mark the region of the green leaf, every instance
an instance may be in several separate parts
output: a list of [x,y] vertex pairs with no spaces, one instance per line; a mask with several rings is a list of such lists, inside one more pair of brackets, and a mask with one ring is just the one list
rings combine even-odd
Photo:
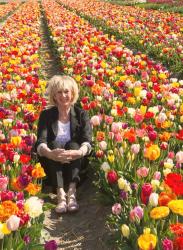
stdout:
[[43,207],[43,211],[46,211],[52,209],[56,207],[56,205],[46,202],[47,203],[44,203]]

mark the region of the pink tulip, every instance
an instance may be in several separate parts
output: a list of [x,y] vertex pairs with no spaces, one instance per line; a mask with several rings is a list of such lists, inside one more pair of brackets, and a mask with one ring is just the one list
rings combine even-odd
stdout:
[[134,118],[134,119],[136,123],[141,123],[143,121],[144,117],[141,113],[137,112],[139,113],[135,113]]
[[121,133],[118,133],[114,135],[114,138],[116,142],[122,142],[123,138]]
[[131,146],[131,150],[133,154],[138,154],[140,150],[140,145],[138,144],[134,144]]
[[171,150],[168,154],[168,158],[174,159],[173,158],[175,157],[175,153],[172,151]]
[[137,176],[141,178],[142,177],[146,177],[148,175],[149,169],[145,167],[142,167],[138,169],[137,172]]
[[112,207],[112,213],[116,215],[119,215],[121,213],[122,209],[121,204],[119,203],[115,203]]
[[114,133],[118,133],[121,127],[121,123],[119,123],[113,122],[111,127],[111,131]]
[[100,120],[99,116],[96,115],[92,117],[91,118],[90,120],[92,125],[95,126],[99,126],[100,124]]
[[100,149],[104,151],[107,149],[107,145],[106,141],[101,141],[99,144]]
[[0,191],[5,191],[7,188],[8,182],[9,180],[7,176],[0,175]]
[[144,215],[143,210],[144,209],[139,206],[137,206],[132,210],[130,212],[130,221],[134,222],[135,221],[139,222],[141,218],[142,220],[143,217],[143,213]]
[[162,241],[162,249],[165,250],[173,250],[174,249],[173,244],[173,243],[170,239],[166,238]]
[[161,173],[158,171],[156,171],[153,176],[153,179],[158,180],[160,180],[161,176]]
[[176,159],[177,163],[181,163],[179,164],[183,163],[183,151],[180,151],[176,153]]
[[114,118],[111,116],[105,116],[105,122],[108,124],[112,124]]

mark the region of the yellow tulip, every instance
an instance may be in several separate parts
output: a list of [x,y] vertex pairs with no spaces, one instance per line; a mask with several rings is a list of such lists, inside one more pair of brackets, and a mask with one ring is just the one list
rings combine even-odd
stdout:
[[138,245],[141,250],[148,250],[152,249],[151,250],[155,249],[157,242],[157,237],[155,235],[148,233],[147,233],[140,235],[140,237],[138,239]]
[[135,104],[136,102],[135,98],[133,97],[128,97],[127,100],[127,102],[131,104]]
[[107,67],[107,63],[103,61],[100,63],[100,64],[103,69],[105,69]]
[[10,127],[12,124],[13,120],[11,119],[3,119],[3,125],[6,127]]
[[125,75],[120,77],[120,81],[123,81],[127,79],[128,77]]
[[147,110],[147,106],[145,106],[141,105],[140,108],[141,113],[142,113],[144,116]]
[[183,123],[183,114],[180,118],[180,123]]
[[134,94],[136,97],[139,96],[142,88],[140,87],[135,87],[134,90]]
[[161,79],[167,79],[167,77],[165,73],[161,73],[157,76]]
[[173,200],[169,202],[168,205],[168,206],[173,213],[178,214],[182,216],[183,216],[183,200]]
[[83,78],[79,75],[76,75],[75,78],[76,81],[79,82],[81,82],[79,81]]
[[160,154],[160,147],[159,149],[158,145],[151,145],[150,147],[146,148],[144,156],[150,160],[155,160],[159,158]]
[[109,154],[108,157],[109,162],[112,163],[113,163],[115,158],[113,154]]
[[13,144],[15,146],[19,146],[22,141],[22,138],[19,136],[14,136],[12,137],[11,138],[11,144]]
[[3,222],[2,227],[1,229],[2,233],[6,235],[11,233],[11,232],[7,227],[6,223],[4,223]]
[[168,207],[164,206],[161,206],[153,208],[150,212],[150,217],[154,219],[159,219],[164,218],[168,216],[170,211]]
[[125,224],[124,223],[121,227],[121,231],[123,236],[127,238],[128,238],[130,234],[130,230],[128,226]]

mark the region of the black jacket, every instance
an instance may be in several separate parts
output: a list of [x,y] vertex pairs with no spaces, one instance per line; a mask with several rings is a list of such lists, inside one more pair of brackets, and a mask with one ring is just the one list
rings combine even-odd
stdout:
[[[35,149],[37,152],[37,148],[39,144],[44,143],[48,144],[48,146],[54,141],[57,135],[58,129],[58,120],[59,116],[58,109],[57,107],[51,107],[51,108],[43,110],[40,115],[38,123],[37,137],[37,141],[35,145]],[[90,122],[90,120],[87,112],[79,107],[75,105],[71,107],[70,118],[70,122],[71,140],[81,144],[84,142],[88,142],[91,143],[92,139],[92,132]]]

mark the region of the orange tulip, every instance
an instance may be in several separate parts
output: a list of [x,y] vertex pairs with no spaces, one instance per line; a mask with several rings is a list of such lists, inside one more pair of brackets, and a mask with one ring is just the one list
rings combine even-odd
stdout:
[[175,194],[171,193],[161,192],[159,195],[158,204],[161,206],[167,206],[168,203],[172,200],[176,199],[177,198]]

